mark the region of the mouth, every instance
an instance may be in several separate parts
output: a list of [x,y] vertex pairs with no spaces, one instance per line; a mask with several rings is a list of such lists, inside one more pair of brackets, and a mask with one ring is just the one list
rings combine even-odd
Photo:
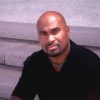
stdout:
[[56,45],[52,46],[49,46],[48,49],[49,51],[53,51],[57,50],[58,46]]

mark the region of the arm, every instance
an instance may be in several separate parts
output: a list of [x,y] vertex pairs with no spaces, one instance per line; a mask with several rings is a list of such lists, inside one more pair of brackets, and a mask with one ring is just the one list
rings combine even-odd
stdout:
[[19,97],[15,96],[11,96],[10,100],[23,100]]
[[35,87],[34,79],[35,75],[34,76],[34,71],[31,66],[29,61],[27,61],[24,63],[24,67],[22,71],[22,74],[16,86],[11,95],[11,100],[25,100],[23,99],[27,100],[30,99],[28,100],[33,100],[36,94]]
[[100,100],[100,95],[99,94],[97,95],[93,95],[88,97],[86,100]]

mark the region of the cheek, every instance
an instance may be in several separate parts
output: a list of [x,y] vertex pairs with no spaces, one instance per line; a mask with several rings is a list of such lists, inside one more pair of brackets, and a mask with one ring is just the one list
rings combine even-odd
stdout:
[[46,42],[46,40],[42,38],[39,38],[39,41],[42,48],[45,48]]
[[59,41],[61,42],[62,48],[64,47],[65,49],[65,47],[68,43],[69,38],[68,34],[61,33],[63,34],[59,35]]
[[63,43],[64,42],[68,39],[68,38],[67,34],[63,33],[62,33],[58,35],[58,40]]

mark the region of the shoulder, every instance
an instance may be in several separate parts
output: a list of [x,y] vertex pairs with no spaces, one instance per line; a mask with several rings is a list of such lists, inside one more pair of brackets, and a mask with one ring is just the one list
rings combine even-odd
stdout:
[[28,64],[26,63],[30,63],[37,60],[39,61],[40,58],[41,60],[41,58],[44,54],[45,53],[41,50],[33,53],[29,56],[28,56],[24,62],[24,63]]
[[80,59],[78,60],[84,60],[83,63],[84,61],[87,62],[95,63],[93,62],[98,63],[100,64],[100,58],[92,51],[82,46],[78,45],[72,41],[71,42],[71,46],[73,47],[71,47],[74,53],[74,55],[78,58]]
[[[35,52],[26,58],[23,64],[24,65],[24,68],[23,69],[26,69],[27,71],[29,68],[30,70],[34,68],[36,68],[35,66],[39,66],[38,64],[39,64],[39,62],[41,62],[42,59],[43,59],[43,56],[46,54],[42,50]],[[34,66],[34,67],[33,66]]]
[[72,41],[71,42],[71,46],[74,51],[78,54],[81,54],[81,56],[86,56],[84,57],[88,56],[91,57],[95,57],[99,58],[94,52],[82,46],[78,45]]

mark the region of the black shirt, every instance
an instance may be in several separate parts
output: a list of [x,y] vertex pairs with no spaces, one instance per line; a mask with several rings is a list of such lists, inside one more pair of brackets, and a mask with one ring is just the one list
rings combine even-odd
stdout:
[[75,43],[71,41],[71,49],[69,54],[63,66],[61,71],[58,73],[56,73],[48,57],[42,50],[34,53],[30,56],[28,57],[24,63],[24,67],[22,73],[22,75],[15,89],[12,94],[13,95],[21,97],[24,100],[33,100],[37,93],[40,99],[41,100],[86,100],[86,99],[88,95],[99,94],[100,92],[100,82],[99,84],[100,78],[100,58],[95,54],[91,51],[84,48],[75,44]]

